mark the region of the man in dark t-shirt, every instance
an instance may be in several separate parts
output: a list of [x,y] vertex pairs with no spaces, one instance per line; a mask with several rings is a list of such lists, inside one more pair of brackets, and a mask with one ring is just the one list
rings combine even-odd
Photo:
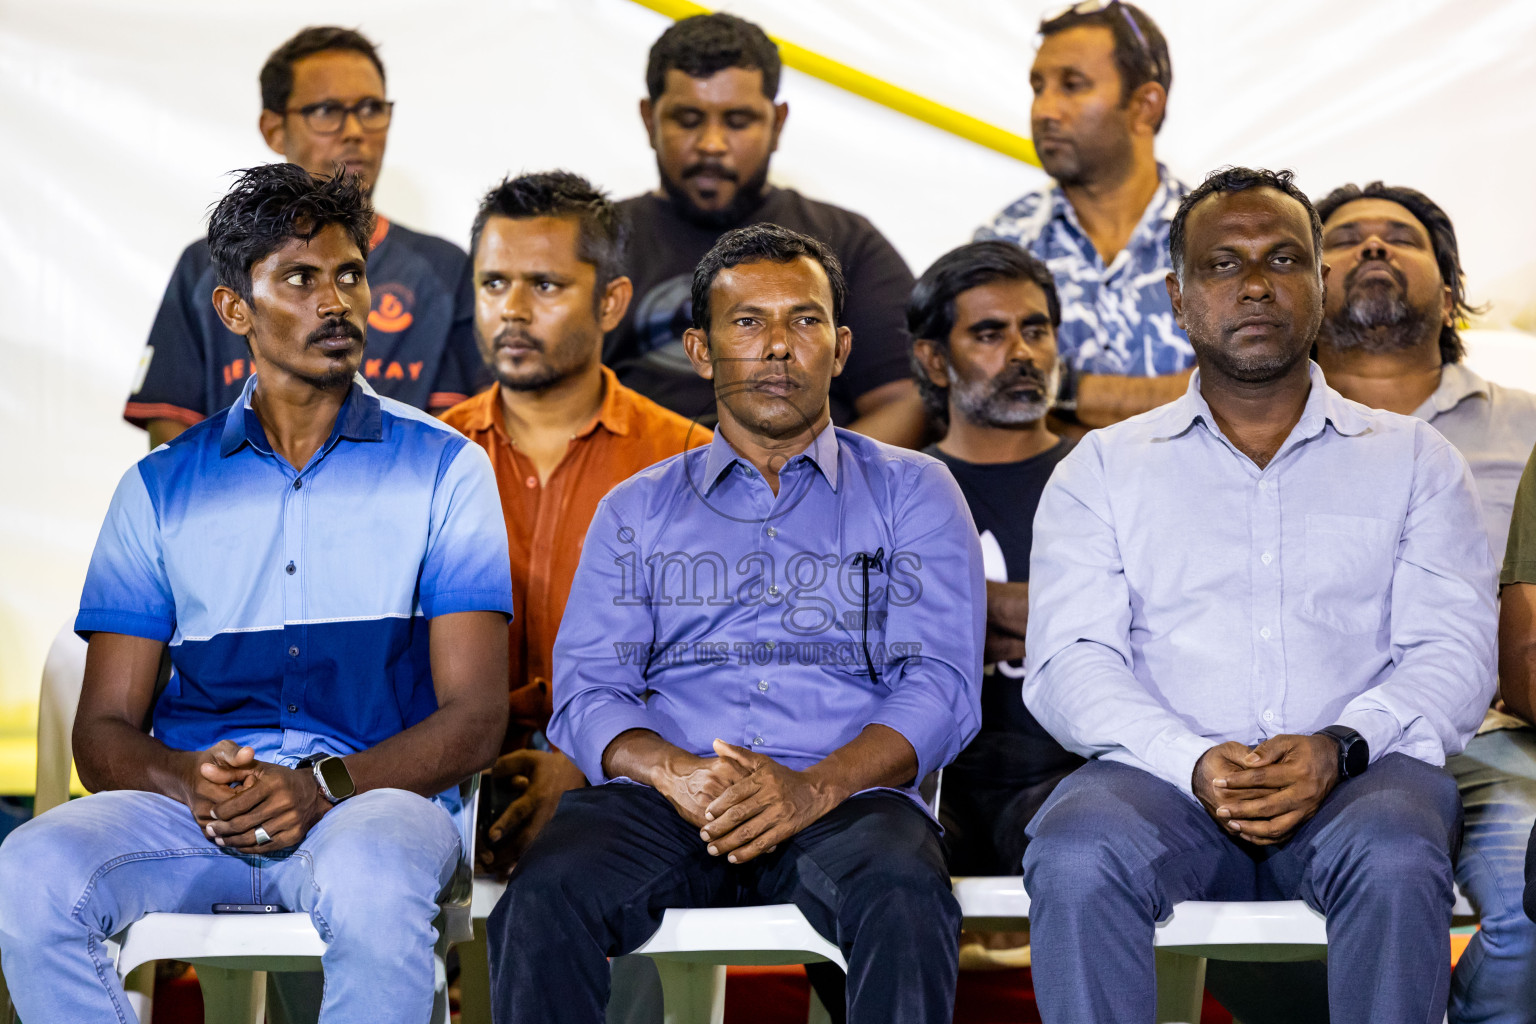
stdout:
[[647,74],[648,97],[639,105],[660,173],[660,189],[620,203],[630,228],[626,273],[634,283],[634,299],[623,321],[605,338],[604,357],[623,383],[684,416],[712,424],[715,401],[712,383],[696,376],[682,348],[682,333],[691,325],[690,288],[694,267],[724,231],[753,223],[774,223],[825,241],[841,260],[849,288],[843,323],[853,331],[853,349],[843,373],[834,379],[830,398],[833,422],[890,443],[916,445],[923,434],[921,403],[911,379],[900,313],[912,286],[911,273],[889,242],[861,215],[766,184],[769,163],[788,112],[787,104],[774,104],[781,69],[777,48],[757,26],[724,13],[684,18],[666,31],[651,49]]
[[[444,410],[469,396],[490,380],[473,337],[473,301],[466,255],[452,243],[404,228],[379,215],[366,268],[371,295],[363,373],[377,393],[435,413]],[[272,53],[260,74],[263,107],[259,126],[269,147],[313,173],[332,174],[339,169],[357,175],[370,194],[380,169],[393,105],[385,97],[384,69],[371,43],[357,32],[338,27],[306,28]],[[152,448],[232,403],[240,394],[253,367],[247,342],[224,327],[211,304],[215,275],[205,239],[188,246],[177,264],[153,325],[123,417],[148,430]],[[295,276],[283,282],[294,287],[315,287]]]
[[944,772],[940,813],[953,874],[1008,874],[1021,872],[1025,826],[1061,779],[1084,762],[1049,735],[1025,708],[1021,693],[1033,518],[1043,490],[1053,470],[1073,445],[1049,431],[1045,420],[1059,383],[1055,332],[1061,313],[1049,268],[1012,242],[988,241],[963,246],[941,257],[917,282],[906,311],[915,371],[928,413],[944,426],[944,437],[925,451],[946,463],[960,486],[980,533],[989,595],[980,734]]

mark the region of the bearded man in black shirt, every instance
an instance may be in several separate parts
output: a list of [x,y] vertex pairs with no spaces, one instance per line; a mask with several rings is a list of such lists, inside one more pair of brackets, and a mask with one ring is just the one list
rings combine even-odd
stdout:
[[907,348],[900,315],[913,283],[909,269],[887,240],[861,215],[767,184],[769,164],[788,114],[788,104],[776,102],[781,66],[777,48],[758,26],[725,13],[684,18],[665,31],[649,52],[647,95],[639,109],[659,168],[660,188],[619,203],[630,225],[626,274],[633,281],[635,298],[621,324],[605,337],[604,359],[624,384],[680,414],[712,426],[715,406],[713,384],[696,376],[682,346],[682,334],[691,324],[690,284],[694,267],[724,231],[755,223],[775,223],[826,242],[840,259],[849,287],[843,323],[853,331],[853,349],[842,375],[833,379],[830,399],[833,422],[889,443],[915,446],[924,428],[921,401],[907,371]]
[[1032,523],[1046,481],[1074,443],[1049,431],[1046,419],[1059,383],[1056,336],[1061,314],[1052,275],[1043,263],[1012,242],[986,241],[961,246],[939,258],[917,282],[906,310],[914,370],[929,415],[945,427],[944,437],[925,451],[947,464],[964,494],[980,534],[987,579],[987,625],[981,732],[944,774],[940,814],[953,875],[1021,873],[1025,827],[1055,786],[1084,760],[1061,747],[1032,717],[1022,700]]

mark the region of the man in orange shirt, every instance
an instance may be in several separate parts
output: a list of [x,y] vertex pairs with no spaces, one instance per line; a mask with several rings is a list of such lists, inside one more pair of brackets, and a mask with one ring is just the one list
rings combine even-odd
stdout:
[[631,280],[622,275],[623,226],[615,205],[582,177],[559,171],[506,179],[486,195],[475,220],[471,245],[477,336],[498,383],[447,412],[443,418],[488,451],[494,467],[508,535],[516,613],[510,625],[510,721],[491,789],[511,803],[481,815],[479,866],[504,877],[554,811],[562,793],[586,784],[580,771],[564,754],[550,748],[542,731],[551,712],[552,650],[589,523],[600,501],[614,485],[658,461],[711,440],[711,433],[620,384],[600,360],[603,336],[622,320],[632,294]]

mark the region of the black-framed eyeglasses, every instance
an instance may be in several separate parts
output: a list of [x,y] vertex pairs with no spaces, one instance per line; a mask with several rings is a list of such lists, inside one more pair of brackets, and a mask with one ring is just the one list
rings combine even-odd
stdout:
[[[1046,14],[1041,20],[1042,26],[1068,15],[1088,15],[1116,8],[1129,28],[1151,75],[1153,81],[1162,82],[1165,77],[1163,63],[1154,53],[1150,43],[1133,14],[1121,0],[1080,0]],[[1037,50],[1040,39],[1037,35]]]
[[291,108],[285,113],[301,115],[310,130],[318,134],[334,134],[342,129],[349,114],[356,117],[362,129],[369,131],[380,131],[389,127],[392,116],[393,101],[371,98],[365,98],[349,106],[334,100],[325,100],[298,108]]

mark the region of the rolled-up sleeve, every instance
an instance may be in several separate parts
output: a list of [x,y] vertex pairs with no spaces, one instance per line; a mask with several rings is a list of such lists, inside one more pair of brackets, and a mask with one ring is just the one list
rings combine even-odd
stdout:
[[550,742],[569,755],[592,784],[611,781],[602,768],[602,756],[613,739],[629,729],[662,730],[645,703],[647,650],[656,637],[646,574],[639,571],[633,531],[609,497],[600,503],[588,531],[554,647],[553,712],[547,732]]
[[922,466],[897,509],[894,530],[901,564],[891,566],[891,575],[909,573],[917,581],[915,600],[891,600],[886,635],[905,642],[904,654],[892,659],[883,675],[891,689],[868,723],[887,726],[906,738],[917,754],[919,780],[953,760],[978,731],[980,723],[980,685],[986,609],[985,579],[978,535],[960,489],[947,469],[936,462]]
[[1428,426],[1421,425],[1413,485],[1392,579],[1390,606],[1392,669],[1384,681],[1349,701],[1338,720],[1367,739],[1373,760],[1390,752],[1401,752],[1436,765],[1462,750],[1481,724],[1496,687],[1497,571],[1489,550],[1476,488],[1464,458]]
[[1212,743],[1192,730],[1133,674],[1130,637],[1132,609],[1097,438],[1091,433],[1055,470],[1043,493],[1034,522],[1023,695],[1030,712],[1064,747],[1086,757],[1103,757],[1141,767],[1190,794],[1193,766]]

